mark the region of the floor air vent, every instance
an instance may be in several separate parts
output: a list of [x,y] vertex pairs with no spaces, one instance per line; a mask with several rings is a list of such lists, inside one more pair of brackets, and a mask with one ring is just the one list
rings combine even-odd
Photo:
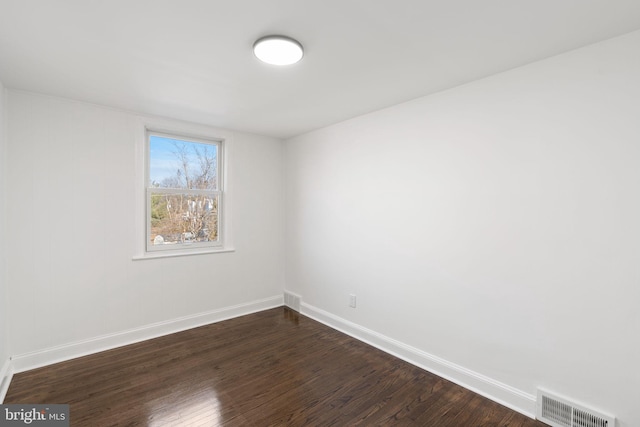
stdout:
[[287,291],[285,291],[284,294],[284,305],[289,308],[297,312],[300,312],[300,296],[297,295]]
[[553,427],[615,427],[615,418],[577,404],[544,391],[538,389],[537,408],[536,418],[541,421],[548,424]]

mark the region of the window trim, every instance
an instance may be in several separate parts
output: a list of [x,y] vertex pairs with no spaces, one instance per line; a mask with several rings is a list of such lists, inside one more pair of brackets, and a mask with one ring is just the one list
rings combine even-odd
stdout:
[[[145,133],[145,205],[145,220],[146,226],[145,239],[146,253],[170,251],[194,251],[212,248],[213,249],[223,247],[224,236],[222,230],[224,202],[224,172],[223,168],[224,146],[224,139],[189,135],[183,133],[162,131],[158,131],[152,128],[146,128]],[[211,195],[217,198],[218,203],[217,216],[217,240],[209,242],[201,242],[183,243],[179,245],[154,245],[151,241],[151,197],[152,193],[179,193],[197,195]],[[216,161],[217,175],[216,190],[188,189],[157,188],[151,187],[150,176],[151,165],[150,142],[152,136],[173,139],[186,142],[211,145],[216,147]]]
[[[232,201],[229,195],[229,160],[232,156],[233,134],[227,131],[207,126],[167,119],[144,117],[139,117],[136,134],[135,165],[135,236],[134,253],[131,260],[140,260],[234,252],[231,209]],[[189,141],[210,143],[214,142],[218,143],[218,178],[219,206],[218,239],[217,244],[212,245],[207,242],[203,245],[190,244],[185,247],[177,248],[172,244],[165,250],[148,250],[147,239],[150,223],[147,216],[150,208],[147,201],[147,190],[149,182],[149,133],[173,137],[178,139],[183,138]]]

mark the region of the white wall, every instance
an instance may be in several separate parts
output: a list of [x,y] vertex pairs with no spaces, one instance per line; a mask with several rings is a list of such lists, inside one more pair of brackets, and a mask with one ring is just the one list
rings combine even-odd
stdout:
[[2,403],[4,387],[3,381],[8,370],[10,353],[8,347],[7,324],[7,311],[8,307],[7,302],[6,261],[6,239],[2,237],[6,235],[5,222],[5,175],[6,167],[5,160],[6,154],[5,127],[6,129],[5,114],[5,89],[0,81],[0,401]]
[[[139,118],[129,113],[71,101],[9,90],[8,95],[8,181],[10,185],[7,202],[8,273],[11,327],[11,354],[26,358],[20,369],[81,353],[146,337],[145,331],[113,336],[122,332],[205,313],[215,313],[195,320],[202,322],[239,314],[244,310],[281,304],[283,283],[282,212],[282,142],[275,139],[227,131],[219,131],[230,136],[227,147],[230,154],[228,173],[229,193],[226,200],[232,207],[233,237],[235,252],[137,261],[131,260],[136,254],[136,167],[136,135],[140,135]],[[57,351],[56,347],[85,341],[83,345],[72,345],[64,351]],[[167,327],[149,329],[148,334],[167,332]],[[190,320],[176,324],[180,327],[192,325]]]
[[[328,322],[363,333],[409,352],[449,371],[454,380],[480,379],[476,388],[492,396],[491,383],[512,396],[498,398],[531,414],[536,387],[541,386],[620,417],[622,427],[640,426],[637,404],[640,399],[640,267],[640,31],[466,85],[341,123],[287,141],[285,147],[286,215],[286,287],[302,296],[306,313],[325,313]],[[357,294],[358,308],[348,308],[348,293]]]

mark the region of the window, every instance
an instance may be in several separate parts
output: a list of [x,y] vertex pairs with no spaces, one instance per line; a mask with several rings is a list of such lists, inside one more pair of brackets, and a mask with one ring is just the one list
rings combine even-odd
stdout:
[[157,251],[198,249],[222,246],[221,230],[222,196],[222,140],[196,138],[151,131],[147,131],[146,144],[147,153],[146,182],[146,248],[148,252]]

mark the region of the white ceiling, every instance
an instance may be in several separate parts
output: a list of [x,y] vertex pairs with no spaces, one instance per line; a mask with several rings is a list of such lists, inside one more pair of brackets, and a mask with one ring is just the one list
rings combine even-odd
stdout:
[[[285,138],[427,94],[433,93],[598,41],[640,29],[640,0],[231,0],[0,0],[0,79],[6,87],[66,97],[119,108]],[[274,33],[296,37],[306,48],[303,62],[283,69],[262,64],[252,55],[251,46],[258,37]]]

